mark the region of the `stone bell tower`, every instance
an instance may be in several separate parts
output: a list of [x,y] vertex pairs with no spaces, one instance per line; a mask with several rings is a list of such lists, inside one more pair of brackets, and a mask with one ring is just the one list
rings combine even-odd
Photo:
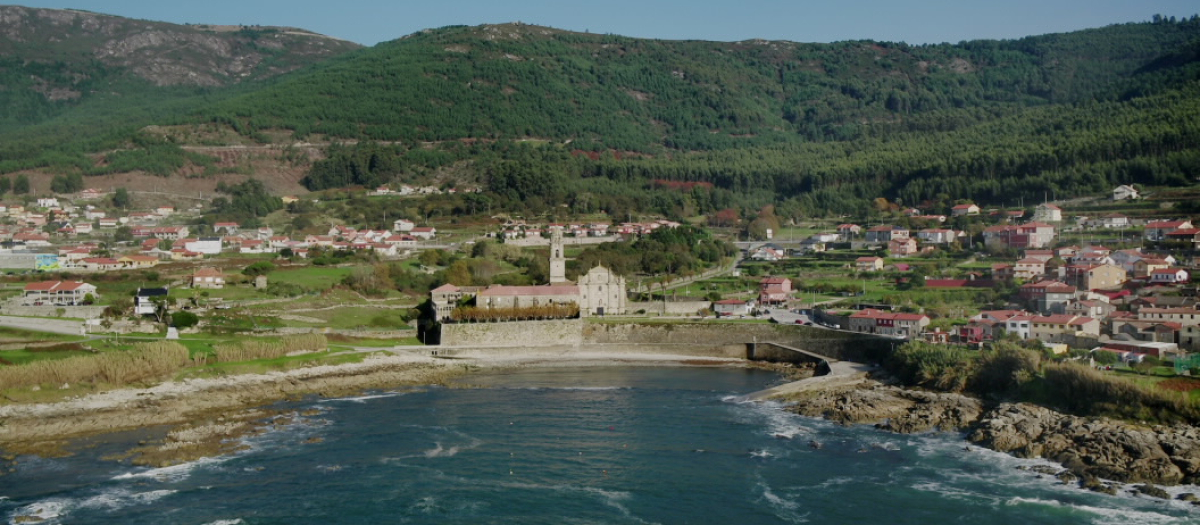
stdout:
[[562,226],[550,226],[551,236],[549,266],[549,284],[559,284],[568,282],[565,277],[565,260],[563,244]]

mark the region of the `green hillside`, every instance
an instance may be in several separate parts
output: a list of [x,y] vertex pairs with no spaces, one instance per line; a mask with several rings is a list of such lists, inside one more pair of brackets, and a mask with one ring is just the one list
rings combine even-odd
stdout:
[[[878,197],[910,204],[945,204],[964,197],[990,204],[1015,203],[1018,199],[1095,193],[1117,183],[1190,185],[1200,166],[1200,18],[1132,24],[1015,40],[917,46],[867,41],[834,43],[661,41],[576,33],[520,24],[440,28],[341,55],[267,82],[204,88],[160,88],[134,109],[117,97],[99,97],[0,136],[0,172],[32,168],[95,174],[134,169],[166,175],[200,159],[180,148],[179,138],[134,132],[143,125],[221,126],[254,141],[358,141],[357,145],[333,146],[308,169],[304,183],[313,190],[421,179],[440,169],[483,184],[488,194],[451,197],[438,204],[463,215],[494,207],[544,211],[565,204],[578,211],[652,210],[678,217],[774,203],[782,216],[860,212]],[[115,148],[100,167],[88,153]]]

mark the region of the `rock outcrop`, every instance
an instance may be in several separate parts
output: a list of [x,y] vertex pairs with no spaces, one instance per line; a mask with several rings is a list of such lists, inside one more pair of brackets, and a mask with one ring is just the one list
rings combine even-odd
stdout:
[[1171,485],[1200,483],[1200,430],[1190,426],[1140,426],[1117,421],[1069,416],[1041,407],[1025,404],[1004,404],[986,413],[968,437],[972,442],[1020,457],[1050,459],[1061,463],[1073,473],[1086,480],[1096,478],[1127,482],[1146,482]]
[[808,392],[784,399],[796,414],[825,418],[847,424],[874,424],[879,428],[901,433],[913,433],[935,430],[968,432],[968,439],[978,445],[1024,458],[1044,458],[1061,463],[1066,471],[1051,473],[1065,482],[1075,482],[1092,490],[1115,493],[1116,489],[1109,481],[1166,485],[1200,484],[1200,429],[1189,426],[1143,426],[1112,420],[1071,416],[1030,404],[1003,404],[985,411],[979,400],[964,395],[909,390],[868,381],[858,386]]

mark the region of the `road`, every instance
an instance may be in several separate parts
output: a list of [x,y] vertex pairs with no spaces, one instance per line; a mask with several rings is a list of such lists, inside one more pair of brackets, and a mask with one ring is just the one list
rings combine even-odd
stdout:
[[54,319],[22,317],[10,316],[0,316],[0,326],[24,330],[53,333],[71,335],[84,335],[83,322],[79,321]]

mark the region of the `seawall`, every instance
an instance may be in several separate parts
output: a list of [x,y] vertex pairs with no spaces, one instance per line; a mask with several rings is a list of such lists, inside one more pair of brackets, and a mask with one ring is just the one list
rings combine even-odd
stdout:
[[[500,351],[555,346],[603,348],[645,352],[656,348],[683,355],[748,358],[752,343],[776,343],[801,349],[837,360],[877,362],[883,359],[898,341],[877,336],[806,326],[767,324],[700,322],[692,323],[615,322],[610,320],[595,322],[578,319],[573,320],[511,322],[507,323],[447,324],[442,326],[442,347],[448,350],[454,347],[490,347]],[[773,359],[761,345],[756,357]]]

